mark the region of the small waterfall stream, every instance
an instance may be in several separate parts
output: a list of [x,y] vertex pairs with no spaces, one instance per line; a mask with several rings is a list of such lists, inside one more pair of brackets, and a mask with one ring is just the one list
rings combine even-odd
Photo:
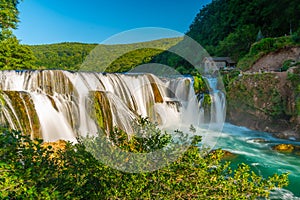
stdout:
[[220,91],[218,88],[218,78],[206,77],[206,79],[211,89],[210,90],[210,95],[212,100],[211,111],[212,115],[211,116],[211,122],[215,124],[224,123],[226,111],[225,112],[226,106],[225,101],[225,96],[224,91]]
[[[287,144],[300,145],[300,142],[283,140],[273,137],[268,133],[250,130],[246,128],[237,126],[227,123],[222,124],[224,121],[226,105],[225,104],[225,94],[218,89],[218,78],[206,77],[207,82],[210,87],[210,95],[212,100],[211,109],[211,121],[210,125],[213,131],[217,127],[222,125],[222,134],[217,135],[218,141],[214,147],[215,148],[221,148],[237,155],[235,158],[230,160],[233,166],[235,166],[240,163],[245,163],[251,166],[252,170],[265,177],[270,176],[275,173],[279,173],[290,172],[289,180],[290,182],[289,187],[272,191],[271,190],[270,199],[300,200],[300,194],[299,190],[300,184],[300,169],[299,171],[300,162],[299,155],[291,155],[275,152],[277,151],[272,150],[272,146],[279,144]],[[217,137],[209,131],[208,135],[212,137]]]

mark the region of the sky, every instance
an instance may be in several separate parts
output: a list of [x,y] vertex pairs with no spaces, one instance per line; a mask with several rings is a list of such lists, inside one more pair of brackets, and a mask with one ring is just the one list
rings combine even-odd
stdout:
[[[22,44],[47,44],[65,42],[101,43],[106,40],[115,35],[129,30],[146,27],[156,27],[175,30],[166,36],[157,36],[158,34],[153,35],[149,34],[140,40],[148,40],[157,39],[161,37],[174,37],[182,35],[187,32],[189,26],[193,21],[196,15],[203,6],[212,0],[118,0],[24,0],[17,6],[20,11],[18,29],[14,31],[15,35],[20,39]],[[129,43],[136,41],[128,41]]]

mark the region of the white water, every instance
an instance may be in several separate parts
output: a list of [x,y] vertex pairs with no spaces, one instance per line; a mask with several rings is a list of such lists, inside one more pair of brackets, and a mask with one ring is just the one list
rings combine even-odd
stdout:
[[[221,122],[224,121],[225,113],[225,94],[218,89],[218,83],[216,78],[205,78],[211,88],[210,94],[212,99],[211,112],[212,113],[210,127],[213,127],[204,135],[204,139],[214,141],[218,140],[214,148],[221,148],[237,155],[237,158],[230,161],[235,165],[241,163],[245,163],[251,166],[254,171],[265,177],[270,176],[275,173],[282,174],[280,173],[290,172],[289,179],[290,182],[288,187],[283,189],[277,189],[271,192],[270,199],[300,200],[300,161],[299,156],[278,153],[272,150],[272,146],[279,144],[285,143],[297,145],[300,145],[300,142],[290,141],[280,139],[272,137],[270,134],[263,132],[253,131],[246,128],[232,125],[227,123],[222,126],[222,134],[217,134],[214,132],[215,128],[221,126]],[[257,139],[261,139],[267,141],[263,143],[259,143]]]
[[[127,75],[123,74],[107,74],[82,72],[74,73],[56,70],[58,71],[0,71],[0,90],[5,91],[24,92],[30,96],[34,106],[40,122],[40,131],[42,136],[45,141],[55,141],[59,139],[63,139],[75,142],[77,136],[97,135],[98,129],[90,109],[92,108],[93,100],[92,94],[97,91],[102,93],[109,103],[108,107],[102,109],[107,110],[112,113],[112,119],[103,119],[106,120],[112,120],[112,125],[120,127],[128,133],[132,135],[132,121],[140,115],[144,117],[148,117],[153,121],[158,122],[160,127],[166,128],[171,127],[172,129],[179,128],[182,124],[188,123],[198,127],[201,123],[201,111],[192,86],[192,79],[187,77],[182,77],[175,79],[162,79],[150,74]],[[10,105],[15,99],[1,98],[5,101],[5,105],[1,111],[1,122],[7,124],[11,127],[25,131],[21,124],[25,122],[23,118],[30,118],[31,116],[14,117],[10,114],[5,112],[8,106],[12,113],[19,112],[17,108]]]
[[[299,200],[300,194],[299,187],[300,189],[300,161],[299,156],[288,154],[278,153],[272,150],[272,146],[283,143],[293,144],[296,145],[300,145],[300,142],[290,141],[280,139],[272,137],[270,134],[263,132],[253,131],[246,128],[242,127],[235,126],[231,124],[225,124],[223,129],[223,133],[219,139],[217,144],[214,148],[221,148],[229,151],[235,154],[237,154],[237,158],[231,161],[235,164],[241,163],[245,163],[251,166],[256,172],[265,177],[269,176],[275,173],[282,174],[280,173],[290,172],[289,179],[290,182],[288,187],[284,189],[278,189],[271,192],[270,199],[284,199],[288,200],[297,199]],[[266,141],[266,142],[261,143],[256,139],[262,139]]]
[[224,122],[226,112],[225,109],[226,106],[225,101],[225,96],[224,92],[220,91],[218,88],[218,80],[217,78],[213,78],[209,77],[205,79],[208,81],[208,82],[211,89],[210,92],[211,97],[212,101],[211,110],[212,115],[211,118],[211,122],[214,124],[219,124]]
[[[45,141],[54,141],[61,139],[76,141],[77,135],[97,134],[98,128],[89,111],[92,102],[89,93],[96,91],[102,92],[109,101],[109,108],[112,114],[112,125],[122,127],[127,133],[132,133],[131,122],[139,115],[146,116],[155,121],[159,122],[160,127],[168,128],[173,130],[179,128],[188,127],[192,124],[197,128],[203,125],[204,118],[203,113],[195,95],[190,78],[162,79],[149,74],[131,75],[118,74],[78,73],[74,73],[63,71],[26,71],[22,72],[10,71],[0,71],[0,88],[3,92],[1,99],[0,121],[15,129],[22,129],[22,118],[18,117],[19,110],[13,106],[14,99],[9,99],[4,91],[13,91],[22,92],[29,95],[33,103],[40,122],[40,130]],[[272,145],[280,143],[287,143],[287,141],[276,139],[265,133],[255,132],[244,128],[226,124],[221,135],[213,131],[222,129],[225,116],[225,95],[217,89],[216,79],[208,78],[207,80],[211,88],[210,94],[212,99],[211,118],[208,130],[200,130],[205,136],[204,140],[208,143],[219,140],[215,148],[221,147],[239,155],[235,162],[245,162],[249,164],[260,173],[265,176],[275,173],[290,172],[291,184],[287,190],[277,190],[272,193],[272,199],[298,199],[295,195],[300,196],[299,190],[300,184],[300,162],[298,157],[283,155],[270,150]],[[268,141],[267,143],[255,143],[253,138],[262,138]],[[161,96],[163,102],[156,102],[155,93]],[[26,110],[27,116],[22,117],[32,119]],[[153,84],[158,87],[153,90]],[[31,124],[34,120],[29,120]]]

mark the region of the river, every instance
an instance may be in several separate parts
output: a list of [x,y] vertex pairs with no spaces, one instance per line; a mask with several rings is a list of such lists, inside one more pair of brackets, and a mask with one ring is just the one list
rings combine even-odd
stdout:
[[[30,134],[32,138],[41,137],[46,141],[55,141],[59,139],[75,141],[77,136],[96,135],[98,131],[98,126],[109,131],[113,126],[117,126],[129,133],[133,132],[131,125],[133,120],[139,115],[149,118],[154,121],[159,122],[160,126],[173,128],[192,124],[201,127],[204,123],[204,114],[203,109],[195,94],[192,77],[160,78],[150,74],[110,74],[43,70],[45,71],[0,71],[0,98],[1,102],[0,117],[0,123],[17,130]],[[265,177],[274,173],[280,173],[289,172],[290,185],[286,188],[272,192],[272,199],[297,199],[300,195],[300,156],[278,153],[272,150],[272,146],[283,143],[291,143],[300,146],[300,142],[282,140],[273,137],[267,133],[258,132],[224,123],[226,110],[225,94],[220,89],[216,78],[206,78],[211,89],[210,94],[212,98],[211,107],[211,118],[207,132],[217,132],[217,134],[207,134],[204,139],[205,144],[212,145],[216,148],[221,148],[236,154],[236,158],[231,161],[233,165],[243,162],[250,165],[257,172]],[[266,142],[257,142],[256,138],[262,139]]]
[[233,166],[239,163],[245,163],[251,166],[254,171],[265,177],[269,176],[275,173],[280,173],[289,172],[289,186],[283,189],[275,190],[271,192],[271,199],[300,199],[300,156],[290,154],[280,153],[272,150],[272,146],[279,144],[285,143],[289,144],[300,145],[300,142],[291,141],[275,138],[270,134],[251,130],[244,127],[240,127],[228,123],[224,124],[222,133],[219,137],[215,148],[221,148],[230,151],[238,156],[231,160]]

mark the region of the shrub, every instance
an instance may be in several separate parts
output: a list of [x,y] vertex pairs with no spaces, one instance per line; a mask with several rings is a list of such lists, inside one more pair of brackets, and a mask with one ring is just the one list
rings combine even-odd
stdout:
[[[194,140],[192,144],[182,156],[161,169],[152,172],[132,173],[122,172],[107,166],[97,160],[87,151],[83,141],[73,145],[68,143],[64,151],[58,150],[55,157],[51,156],[53,150],[52,146],[44,147],[41,140],[30,140],[29,136],[22,135],[18,132],[5,130],[0,133],[0,199],[138,199],[142,198],[149,199],[173,199],[177,198],[186,199],[196,198],[201,199],[211,198],[222,199],[254,199],[260,196],[266,198],[273,187],[281,187],[287,185],[287,175],[274,175],[266,179],[262,178],[251,171],[249,166],[242,164],[234,170],[229,167],[230,163],[221,161],[222,151],[218,150],[214,153],[203,154],[196,145],[199,141],[199,136]],[[170,137],[161,133],[157,128],[146,119],[142,119],[140,130],[146,130],[148,126],[155,131],[152,135],[152,140],[140,140],[134,136],[130,138],[121,136],[119,141],[118,131],[113,132],[117,134],[105,142],[111,143],[113,141],[112,149],[118,147],[129,150],[134,147],[133,151],[150,152],[148,148],[158,142],[164,147],[170,141]]]
[[294,33],[293,33],[292,37],[292,41],[297,44],[298,43],[300,43],[300,29],[299,29]]

